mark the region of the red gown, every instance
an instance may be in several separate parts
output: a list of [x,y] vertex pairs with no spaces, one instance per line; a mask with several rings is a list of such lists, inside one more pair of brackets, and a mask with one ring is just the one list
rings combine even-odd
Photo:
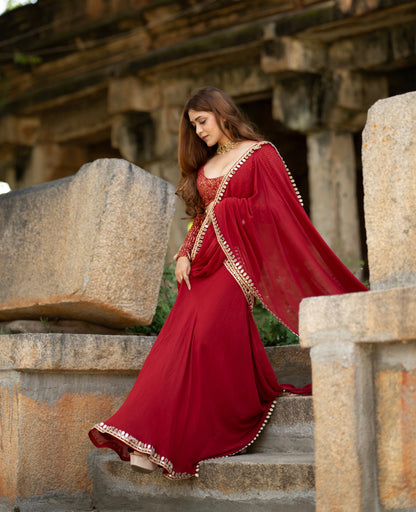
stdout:
[[231,168],[223,178],[207,179],[199,169],[197,185],[206,206],[213,201],[214,207],[208,214],[197,216],[179,254],[191,254],[190,292],[184,282],[179,286],[177,299],[129,395],[119,410],[108,420],[94,426],[89,433],[91,441],[98,447],[109,447],[116,451],[122,460],[128,461],[133,450],[149,455],[150,459],[161,467],[168,478],[179,479],[197,476],[200,461],[237,453],[252,443],[259,434],[270,416],[275,400],[283,390],[311,394],[310,386],[300,389],[278,383],[263,346],[251,313],[251,308],[255,300],[259,300],[296,333],[299,302],[306,296],[343,293],[366,290],[332,252],[314,228],[302,207],[299,196],[288,172],[275,147],[266,141],[254,144]]

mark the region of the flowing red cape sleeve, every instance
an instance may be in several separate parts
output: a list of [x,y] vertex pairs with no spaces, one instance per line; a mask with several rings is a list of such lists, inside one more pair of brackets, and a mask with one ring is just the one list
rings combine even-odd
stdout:
[[303,208],[288,171],[276,148],[271,143],[263,142],[257,145],[229,175],[212,215],[212,220],[217,238],[227,258],[227,266],[243,289],[247,290],[279,319],[294,332],[298,333],[298,312],[300,302],[304,297],[365,291],[366,287],[351,273],[332,251],[314,227]]

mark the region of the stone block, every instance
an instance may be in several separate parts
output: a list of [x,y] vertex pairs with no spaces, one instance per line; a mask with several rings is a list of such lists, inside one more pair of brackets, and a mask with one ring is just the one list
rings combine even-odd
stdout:
[[312,360],[313,364],[314,411],[315,423],[315,448],[317,512],[336,510],[340,512],[362,512],[369,509],[361,509],[361,504],[363,497],[363,486],[358,442],[359,430],[358,419],[355,414],[356,389],[355,382],[355,370],[354,366],[358,359],[357,348],[353,346],[340,347],[339,343],[335,343],[331,346],[323,345],[313,348]]
[[413,510],[416,505],[416,436],[414,430],[416,411],[416,316],[416,287],[399,288],[327,297],[308,298],[302,301],[300,309],[300,337],[302,346],[310,347],[314,395],[317,511],[332,510],[366,512],[376,506],[385,510]]
[[117,148],[122,156],[127,160],[133,162],[152,160],[152,151],[154,144],[154,126],[149,114],[141,112],[130,112],[126,114],[120,114],[113,116],[111,131],[111,144],[113,148]]
[[161,102],[161,93],[158,85],[130,76],[128,77],[110,80],[108,94],[108,112],[111,114],[123,113],[131,111],[150,112],[158,108]]
[[2,270],[2,286],[0,290],[0,320],[26,319],[44,317],[80,320],[115,327],[150,323],[156,307],[166,251],[170,225],[175,205],[174,187],[166,182],[125,161],[117,159],[103,159],[85,165],[75,176],[0,196],[0,263]]
[[301,303],[299,326],[301,343],[302,347],[310,348],[319,344],[336,340],[340,342],[357,343],[391,343],[397,340],[410,341],[415,338],[416,328],[416,287],[409,287],[367,292],[363,292],[332,296],[323,296],[304,299]]
[[305,77],[283,80],[276,84],[273,90],[273,99],[272,110],[273,119],[280,122],[293,130],[303,132],[307,132],[317,128],[319,124],[319,99],[321,94],[319,81],[312,77],[303,76]]
[[18,117],[10,115],[2,118],[0,122],[0,138],[1,144],[13,144],[27,146],[33,145],[35,142],[39,132],[40,122],[39,118],[33,117]]
[[318,42],[297,39],[290,37],[281,37],[265,41],[263,51],[261,58],[261,68],[265,73],[288,74],[295,72],[312,73],[317,73],[324,69],[327,61],[326,46]]
[[342,38],[334,42],[329,49],[329,64],[332,69],[371,69],[386,63],[390,59],[389,34],[385,29],[380,31],[374,31],[368,34],[354,37]]
[[116,459],[112,454],[96,453],[90,455],[90,463],[94,477],[94,487],[95,505],[100,510],[120,510],[122,505],[124,510],[156,510],[174,512],[245,512],[262,511],[285,512],[314,512],[314,471],[312,454],[251,454],[207,460],[201,463],[200,478],[175,482],[164,478],[159,470],[148,476],[131,470],[128,465]]
[[[121,405],[130,389],[154,341],[154,337],[45,334],[41,335],[0,335],[0,500],[7,501],[12,511],[16,505],[23,510],[78,510],[90,508],[92,484],[87,464],[87,454],[95,450],[87,435],[88,430],[97,422],[109,417]],[[37,500],[43,501],[45,507],[34,508]],[[71,504],[69,508],[63,508],[66,500]]]
[[386,347],[378,347],[375,359],[375,392],[376,410],[378,482],[380,501],[385,510],[416,510],[416,433],[415,429],[416,417],[416,343],[399,343]]
[[416,116],[416,91],[378,101],[369,110],[366,126],[363,135],[362,157],[363,161],[364,201],[371,289],[381,289],[412,286],[416,284]]
[[302,387],[311,383],[311,363],[309,354],[309,350],[302,349],[299,345],[287,345],[289,346],[271,347],[265,347],[267,355],[275,371],[276,376],[279,383],[289,383],[298,387]]
[[392,48],[393,56],[395,60],[407,59],[410,57],[415,55],[416,51],[416,46],[415,27],[414,22],[410,24],[401,24],[397,26],[392,28],[391,33],[391,44]]

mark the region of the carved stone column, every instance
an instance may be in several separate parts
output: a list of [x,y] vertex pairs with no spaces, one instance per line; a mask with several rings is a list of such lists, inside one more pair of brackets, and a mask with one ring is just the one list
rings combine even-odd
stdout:
[[354,271],[358,270],[361,254],[359,220],[356,190],[356,163],[352,135],[348,133],[339,133],[327,131],[307,135],[308,153],[309,181],[310,199],[310,212],[312,221],[326,241],[342,260]]

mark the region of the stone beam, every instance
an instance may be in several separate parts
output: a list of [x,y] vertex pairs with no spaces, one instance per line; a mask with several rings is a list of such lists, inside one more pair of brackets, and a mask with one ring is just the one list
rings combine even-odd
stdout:
[[161,92],[158,83],[150,83],[132,76],[123,78],[110,80],[108,90],[108,113],[113,114],[125,113],[130,111],[147,112],[151,112],[159,107],[161,102]]
[[325,45],[318,42],[298,39],[286,36],[273,39],[269,39],[264,42],[263,49],[261,56],[261,69],[265,72],[280,75],[289,75],[297,72],[308,73],[319,73],[326,67],[327,61],[327,53]]
[[388,96],[388,83],[386,77],[382,76],[343,70],[335,70],[331,75],[326,77],[326,81],[323,98],[322,109],[322,122],[330,127],[335,129],[340,128],[355,131],[361,130],[365,123],[367,109],[377,100]]
[[360,269],[361,252],[360,233],[356,187],[356,167],[354,146],[352,135],[347,133],[325,132],[318,132],[307,136],[309,181],[310,191],[310,213],[312,221],[328,244],[355,273]]
[[118,149],[122,157],[131,162],[137,163],[152,159],[155,141],[154,124],[150,116],[144,112],[131,112],[124,114],[119,114],[112,117],[111,142],[112,147]]
[[0,265],[3,277],[0,292],[0,320],[47,317],[80,320],[115,327],[150,323],[156,307],[171,222],[175,205],[174,187],[166,182],[123,160],[115,159],[103,159],[84,166],[75,176],[0,196]]
[[415,22],[406,22],[405,17],[402,24],[397,20],[395,26],[382,29],[383,30],[374,30],[362,35],[356,36],[345,37],[331,44],[328,53],[328,64],[330,69],[363,70],[379,70],[384,71],[387,67],[390,69],[397,65],[401,65],[407,60],[415,56],[416,52],[415,37]]
[[329,66],[333,69],[367,69],[377,67],[388,62],[390,58],[389,32],[386,30],[379,30],[360,36],[345,38],[335,42],[330,46],[328,54]]
[[364,173],[364,203],[367,233],[368,256],[370,271],[371,289],[383,289],[395,287],[407,287],[416,284],[416,110],[416,91],[379,101],[369,110],[367,123],[363,135],[363,145],[362,150]]
[[293,130],[302,132],[306,132],[314,130],[319,126],[320,120],[319,107],[321,88],[319,80],[310,76],[301,76],[293,79],[283,80],[277,83],[273,89],[273,118]]
[[32,148],[29,161],[22,177],[19,183],[20,187],[36,185],[54,180],[74,174],[85,161],[86,157],[85,149],[81,146],[76,144],[67,144],[63,145],[51,143],[46,143],[42,144],[37,144]]
[[23,117],[18,117],[11,115],[0,118],[0,144],[3,145],[5,144],[16,145],[30,146],[34,144],[38,136],[39,132],[40,120],[36,117],[31,117],[27,116]]

